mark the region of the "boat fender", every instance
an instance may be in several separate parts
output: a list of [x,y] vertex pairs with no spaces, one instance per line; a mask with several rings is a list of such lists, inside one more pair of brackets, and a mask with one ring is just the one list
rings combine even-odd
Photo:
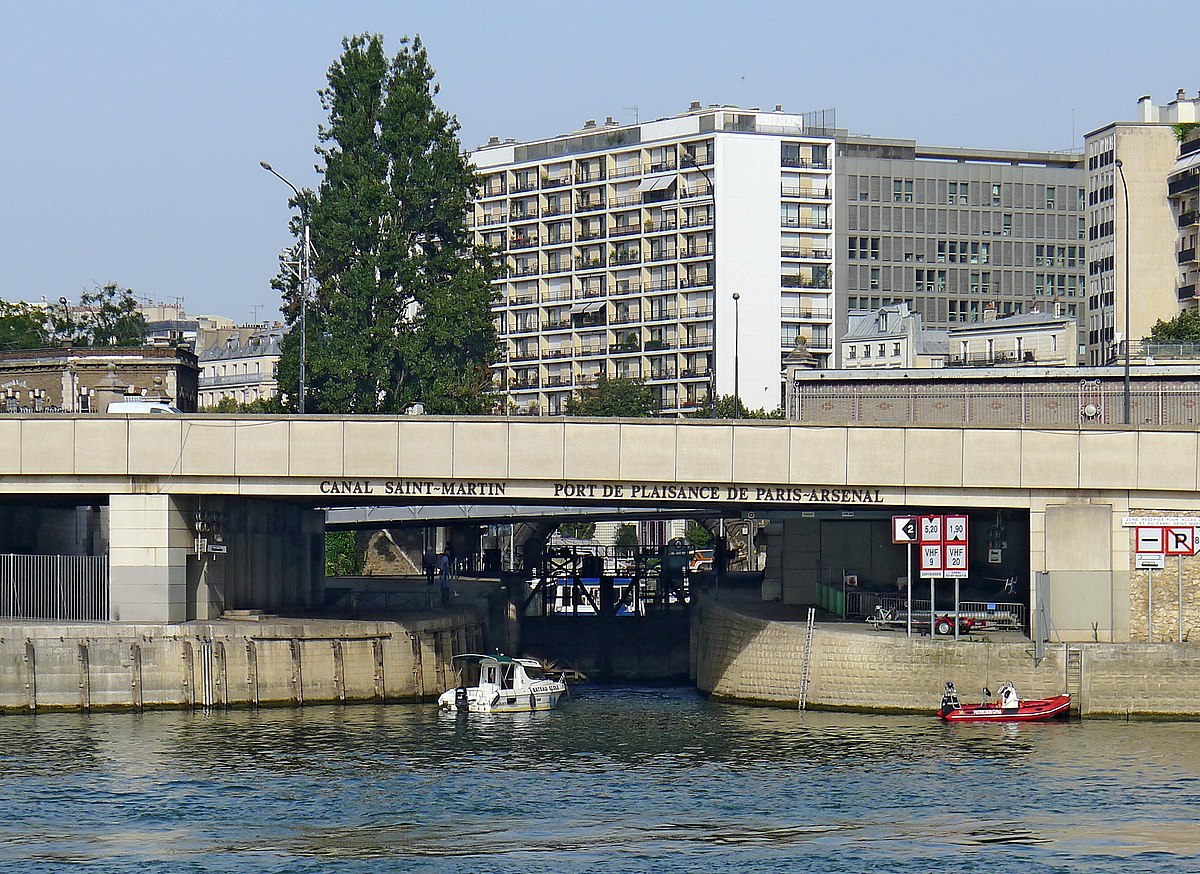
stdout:
[[536,695],[532,690],[529,695],[529,702],[531,711],[536,710]]
[[498,704],[500,700],[500,694],[501,693],[497,692],[491,702],[490,706],[494,708]]

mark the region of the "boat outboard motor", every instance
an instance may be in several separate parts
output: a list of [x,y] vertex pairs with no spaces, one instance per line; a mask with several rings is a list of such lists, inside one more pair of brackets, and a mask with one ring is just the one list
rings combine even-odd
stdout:
[[464,713],[469,711],[469,701],[467,688],[461,685],[455,689],[455,706],[458,711]]

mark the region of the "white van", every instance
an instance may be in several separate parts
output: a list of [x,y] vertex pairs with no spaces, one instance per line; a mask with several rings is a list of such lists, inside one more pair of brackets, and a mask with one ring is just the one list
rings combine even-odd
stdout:
[[180,410],[165,401],[135,400],[137,401],[115,401],[109,404],[106,413],[111,414],[181,414]]

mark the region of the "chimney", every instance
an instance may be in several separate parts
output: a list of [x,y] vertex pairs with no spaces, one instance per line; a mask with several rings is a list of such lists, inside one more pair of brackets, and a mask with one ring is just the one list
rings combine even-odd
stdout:
[[617,124],[612,116],[607,116],[605,122],[605,126],[611,126]]
[[983,322],[994,322],[996,319],[996,308],[994,303],[988,303],[985,307],[983,313]]
[[775,112],[782,112],[783,110],[782,104],[776,103],[774,109]]
[[593,119],[587,119],[584,124],[584,129],[591,129],[596,127],[596,121]]
[[489,137],[487,145],[492,146],[500,144],[500,137],[496,136]]
[[1141,123],[1152,123],[1155,115],[1155,109],[1150,95],[1144,95],[1138,99],[1140,119]]
[[701,101],[693,100],[690,104],[689,111],[699,111],[702,107]]
[[1176,98],[1176,102],[1182,102],[1186,100],[1186,93],[1185,89],[1181,88],[1177,90]]

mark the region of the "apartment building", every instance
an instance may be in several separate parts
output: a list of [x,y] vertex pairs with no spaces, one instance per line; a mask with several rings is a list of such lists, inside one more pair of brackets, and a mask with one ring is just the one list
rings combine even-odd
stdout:
[[873,369],[924,368],[941,366],[947,354],[947,331],[924,328],[920,314],[911,311],[905,302],[887,305],[873,311],[853,310],[848,315],[848,330],[839,340],[841,366],[845,369]]
[[525,143],[492,141],[471,155],[484,181],[471,217],[477,241],[500,253],[503,265],[493,308],[504,357],[493,368],[494,387],[509,412],[560,414],[573,393],[603,376],[640,378],[653,389],[664,414],[708,408],[714,395],[738,393],[747,407],[773,409],[781,405],[781,361],[801,338],[822,367],[831,362],[835,303],[832,283],[834,200],[832,113],[800,114],[694,103],[685,114],[632,125],[588,122],[580,132]]
[[1180,139],[1180,154],[1168,177],[1168,197],[1178,229],[1177,260],[1179,272],[1178,298],[1182,307],[1195,307],[1197,288],[1200,277],[1200,262],[1197,258],[1197,245],[1200,232],[1200,119],[1188,126],[1177,128]]
[[276,323],[272,325],[246,326],[218,330],[205,335],[205,348],[199,353],[199,407],[204,408],[213,407],[227,398],[239,403],[249,403],[274,397],[278,394],[277,373],[284,327]]
[[1184,268],[1179,233],[1190,227],[1194,241],[1195,211],[1186,208],[1195,202],[1196,182],[1186,158],[1180,159],[1179,127],[1200,121],[1200,97],[1188,99],[1181,88],[1172,102],[1157,107],[1150,96],[1139,98],[1137,121],[1116,121],[1086,134],[1088,259],[1087,264],[1086,362],[1094,366],[1119,360],[1127,334],[1134,342],[1147,336],[1157,320],[1175,318],[1183,304],[1190,305],[1195,295],[1194,282],[1189,293]]
[[847,313],[903,303],[920,315],[926,328],[948,328],[981,321],[990,306],[999,317],[1040,310],[1083,321],[1085,298],[1086,231],[1084,216],[1086,185],[1081,154],[928,147],[911,140],[840,135],[837,139],[835,265],[837,337],[847,333]]

